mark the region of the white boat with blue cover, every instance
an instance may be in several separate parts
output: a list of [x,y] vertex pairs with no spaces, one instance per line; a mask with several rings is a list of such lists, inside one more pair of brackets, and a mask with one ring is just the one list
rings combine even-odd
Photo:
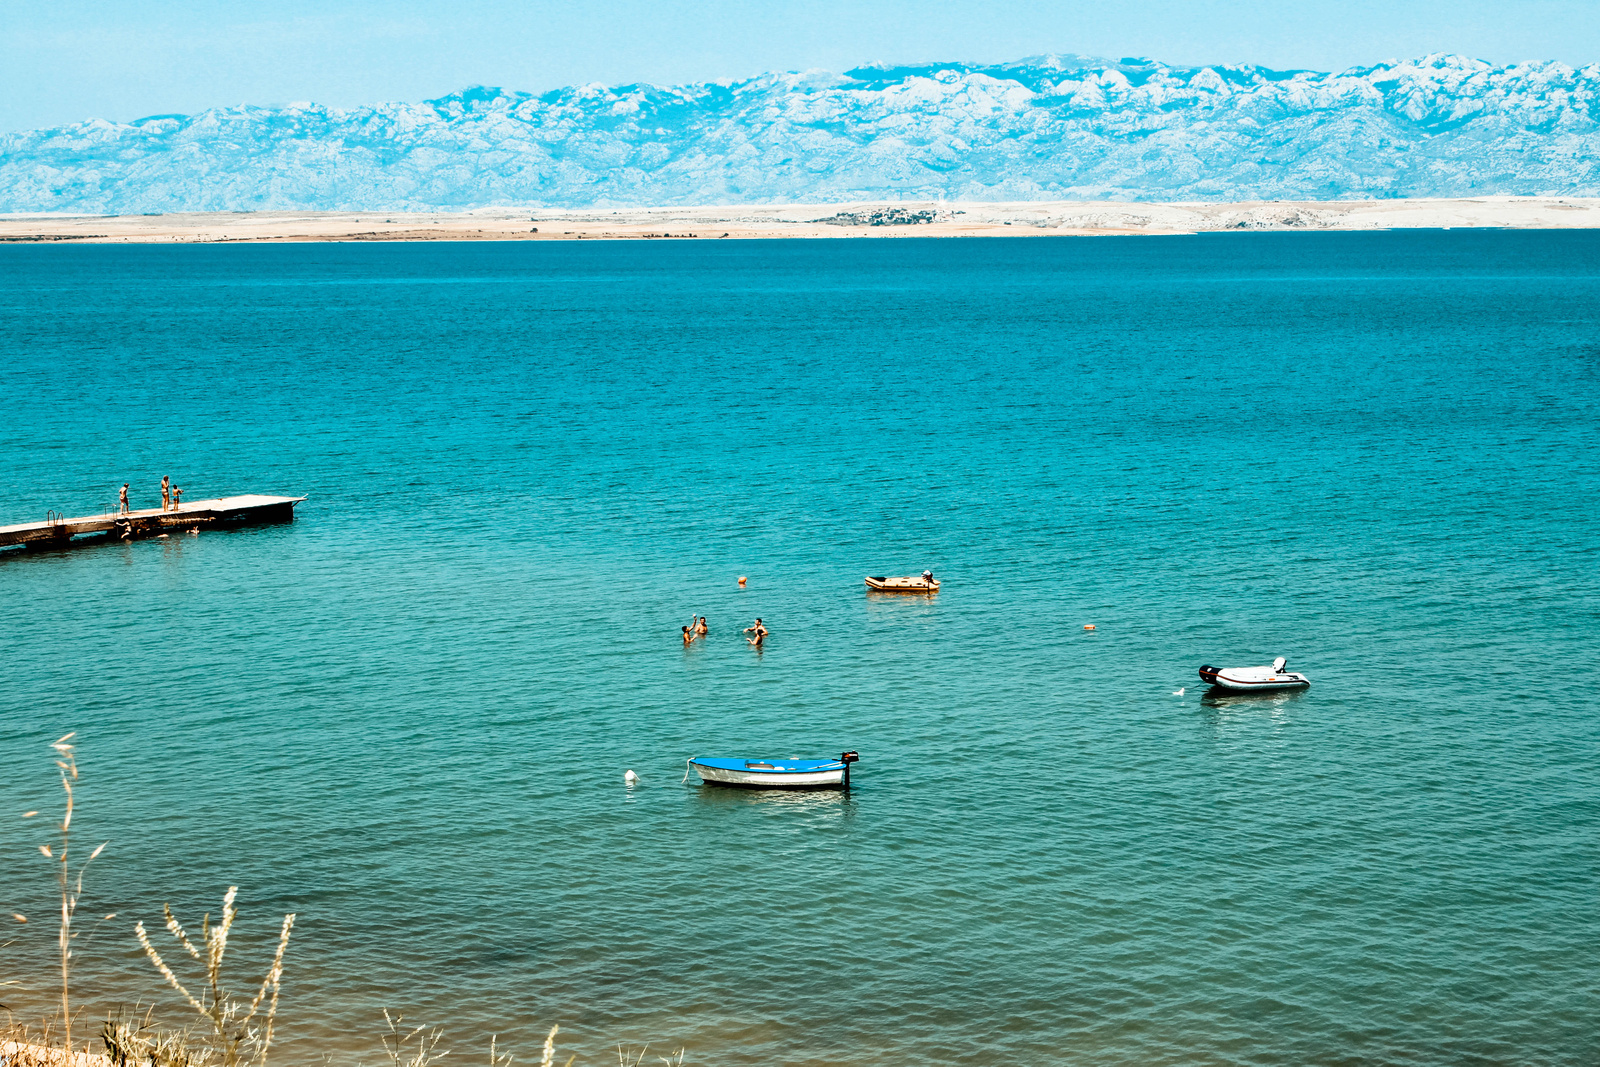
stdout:
[[805,789],[826,788],[849,788],[850,765],[859,760],[859,754],[851,750],[834,759],[751,759],[732,757],[692,757],[686,762],[705,783],[748,788]]

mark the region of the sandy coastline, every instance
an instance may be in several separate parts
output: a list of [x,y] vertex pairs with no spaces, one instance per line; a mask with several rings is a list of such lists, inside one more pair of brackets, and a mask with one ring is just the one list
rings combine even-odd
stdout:
[[498,208],[456,213],[318,212],[198,213],[120,216],[0,215],[0,243],[201,243],[249,241],[414,241],[636,239],[724,239],[1184,234],[1211,231],[1374,230],[1404,228],[1472,228],[1567,229],[1600,227],[1600,199],[1494,197],[1477,199],[1208,203],[1051,202],[985,203],[876,203],[699,207],[570,211]]

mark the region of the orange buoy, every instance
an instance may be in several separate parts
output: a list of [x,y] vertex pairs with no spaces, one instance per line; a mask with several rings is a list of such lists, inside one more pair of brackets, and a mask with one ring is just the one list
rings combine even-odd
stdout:
[[747,579],[745,576],[740,576],[738,579],[738,584],[742,587],[746,585]]
[[1092,624],[1088,624],[1082,628],[1087,631],[1092,631],[1096,630],[1096,626]]

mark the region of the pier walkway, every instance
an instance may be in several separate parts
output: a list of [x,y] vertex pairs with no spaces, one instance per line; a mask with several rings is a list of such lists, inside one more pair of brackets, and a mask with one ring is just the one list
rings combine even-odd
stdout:
[[69,546],[79,535],[104,535],[100,539],[131,539],[196,529],[250,525],[292,521],[294,506],[307,498],[258,495],[244,495],[184,503],[174,510],[138,509],[125,514],[109,513],[94,517],[68,518],[52,514],[44,521],[0,527],[0,548],[22,545],[32,548],[59,548]]

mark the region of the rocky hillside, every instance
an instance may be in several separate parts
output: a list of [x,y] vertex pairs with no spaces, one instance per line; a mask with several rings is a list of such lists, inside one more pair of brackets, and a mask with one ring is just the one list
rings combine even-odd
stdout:
[[455,209],[503,204],[556,207],[957,199],[1223,200],[1506,195],[1600,196],[1600,67],[1539,63],[1500,67],[1453,55],[1329,74],[1245,66],[1173,67],[1150,61],[1047,56],[996,66],[953,64],[766,75],[745,81],[672,87],[588,85],[534,95],[477,87],[436,100],[340,110],[308,105],[274,109],[241,107],[118,124],[99,120],[0,137],[0,211],[130,213],[157,211]]

